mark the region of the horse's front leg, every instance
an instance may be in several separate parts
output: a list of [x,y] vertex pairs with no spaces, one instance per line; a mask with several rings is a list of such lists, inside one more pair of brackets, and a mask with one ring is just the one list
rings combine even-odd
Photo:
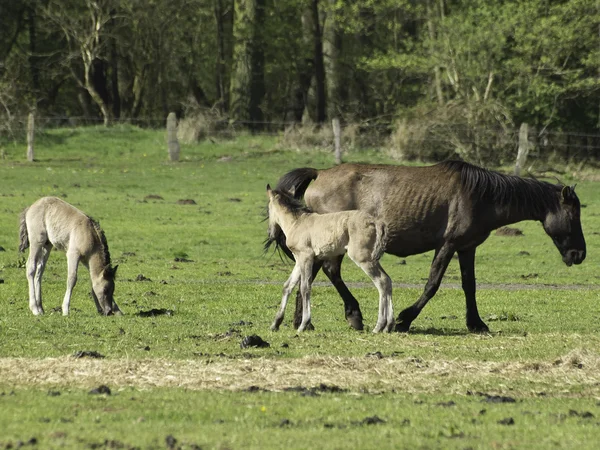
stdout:
[[285,311],[288,300],[291,293],[300,280],[301,274],[301,270],[300,265],[297,261],[290,276],[284,284],[282,298],[280,308],[276,315],[274,320],[271,326],[271,330],[276,331],[278,330],[284,318]]
[[457,251],[461,273],[462,285],[466,300],[466,322],[468,330],[477,333],[482,333],[489,332],[489,328],[480,317],[477,306],[476,299],[475,259],[476,248],[472,249]]
[[63,316],[67,316],[69,313],[70,305],[70,301],[73,289],[77,281],[77,272],[79,261],[79,255],[74,252],[67,252],[67,262],[68,266],[67,283],[67,287],[62,306],[62,312]]
[[[303,311],[303,301],[300,289],[298,291],[296,297],[296,304],[293,323],[294,328],[298,329],[302,321]],[[323,262],[319,260],[313,260],[312,270],[310,276],[310,283],[312,284],[323,264]],[[306,329],[309,330],[313,330],[314,326],[310,322]]]
[[441,281],[449,263],[455,251],[454,245],[446,242],[440,249],[436,250],[434,258],[431,266],[428,280],[425,286],[424,291],[418,300],[411,306],[400,312],[397,319],[395,330],[402,332],[407,332],[411,324],[416,318],[427,303],[435,294],[439,288]]
[[299,333],[305,330],[311,323],[311,311],[310,300],[312,280],[311,273],[312,275],[313,261],[312,256],[307,258],[302,258],[299,262],[301,274],[300,288],[300,292],[303,300],[302,321],[297,330]]
[[355,297],[354,297],[345,284],[341,276],[341,266],[344,255],[341,255],[337,258],[323,262],[323,270],[334,286],[344,302],[345,317],[350,326],[357,330],[364,330],[363,319],[359,304]]

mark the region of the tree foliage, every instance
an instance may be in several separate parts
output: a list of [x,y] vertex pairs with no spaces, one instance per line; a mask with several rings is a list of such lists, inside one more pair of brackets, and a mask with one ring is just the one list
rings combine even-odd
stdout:
[[211,112],[208,116],[245,122],[289,122],[307,119],[321,123],[335,116],[346,122],[389,125],[395,122],[425,126],[427,139],[443,139],[440,154],[487,159],[495,146],[477,130],[513,130],[524,121],[539,130],[567,130],[591,134],[599,133],[600,114],[600,8],[590,0],[425,0],[170,0],[25,0],[0,4],[0,113],[5,124],[34,108],[45,117],[82,117],[92,120],[163,120],[171,110],[181,116],[203,109]]

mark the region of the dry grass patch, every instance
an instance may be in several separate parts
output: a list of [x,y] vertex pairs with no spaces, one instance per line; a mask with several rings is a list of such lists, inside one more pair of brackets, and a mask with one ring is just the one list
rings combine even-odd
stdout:
[[144,389],[159,387],[169,388],[243,390],[253,387],[276,391],[298,386],[311,387],[321,384],[334,385],[350,391],[464,394],[468,391],[484,390],[488,392],[526,396],[540,395],[600,397],[600,355],[584,350],[572,352],[555,361],[503,362],[488,362],[445,360],[422,360],[418,358],[370,357],[307,357],[289,360],[260,358],[254,359],[239,359],[213,358],[186,361],[159,359],[135,360],[118,359],[114,360],[75,359],[71,357],[40,359],[18,358],[0,358],[0,378],[3,385],[22,386],[74,386],[86,388],[106,383],[114,387],[134,387]]

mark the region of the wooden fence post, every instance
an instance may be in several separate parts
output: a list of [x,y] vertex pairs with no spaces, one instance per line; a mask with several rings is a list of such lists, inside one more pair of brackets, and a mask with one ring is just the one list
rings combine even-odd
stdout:
[[342,163],[341,152],[341,131],[340,122],[338,118],[334,118],[332,121],[332,126],[334,135],[335,155],[335,163],[339,165]]
[[27,159],[30,163],[34,161],[34,116],[33,112],[30,112],[28,117],[27,134]]
[[531,145],[529,141],[529,127],[527,123],[522,123],[520,127],[519,134],[518,152],[515,166],[514,175],[520,176],[521,171],[526,162],[527,158]]
[[176,115],[174,112],[170,112],[167,118],[167,137],[169,157],[170,161],[174,162],[179,161],[179,157],[180,149],[177,137],[177,122]]

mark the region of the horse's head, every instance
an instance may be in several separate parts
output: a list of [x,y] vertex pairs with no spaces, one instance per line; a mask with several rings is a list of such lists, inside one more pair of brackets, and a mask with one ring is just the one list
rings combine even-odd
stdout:
[[586,245],[580,222],[580,202],[574,190],[575,186],[567,186],[559,187],[560,191],[559,197],[558,208],[553,210],[549,211],[543,221],[543,226],[545,231],[549,235],[560,252],[564,263],[569,266],[582,263],[586,256]]
[[123,315],[119,308],[114,299],[115,282],[115,278],[118,265],[113,268],[109,263],[102,271],[99,277],[93,280],[93,290],[96,297],[98,312],[105,315]]

